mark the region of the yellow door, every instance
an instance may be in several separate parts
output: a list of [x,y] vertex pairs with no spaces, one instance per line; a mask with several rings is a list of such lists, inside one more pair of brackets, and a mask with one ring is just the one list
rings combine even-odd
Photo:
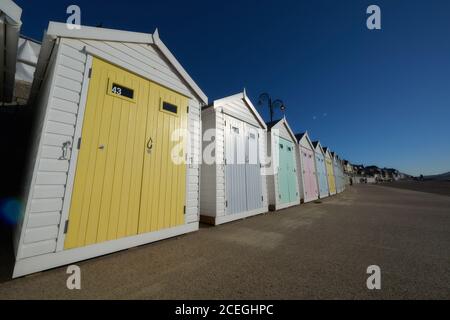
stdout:
[[188,99],[152,82],[150,88],[149,111],[147,115],[147,129],[146,133],[147,147],[144,157],[144,167],[142,181],[142,197],[140,207],[139,234],[168,228],[184,224],[184,215],[186,180],[185,151],[187,123],[187,113]]
[[[162,152],[158,145],[171,145],[165,140],[170,138],[170,120],[154,117],[162,112],[153,102],[162,98],[158,94],[157,86],[151,82],[105,62],[94,58],[85,111],[82,133],[82,138],[79,152],[69,215],[68,230],[65,241],[65,249],[74,248],[135,235],[148,229],[140,226],[147,223],[148,217],[152,214],[156,215],[157,219],[165,222],[168,212],[163,203],[154,211],[153,201],[149,201],[151,194],[147,191],[157,189],[157,194],[169,192],[177,195],[177,201],[184,201],[185,186],[178,188],[178,180],[185,179],[178,176],[185,172],[185,165],[180,165],[171,171],[170,181],[167,171],[163,171],[161,164],[164,154],[156,156],[157,152]],[[152,153],[148,152],[150,133],[157,124],[159,136],[153,139]],[[178,122],[172,125],[185,125],[186,119],[185,114],[177,116]],[[151,181],[145,179],[146,172],[157,172]],[[164,191],[158,187],[162,180],[170,186]],[[157,228],[161,229],[175,224],[174,220],[174,224],[158,223]],[[174,191],[173,170],[177,175],[176,185],[178,189]],[[178,98],[186,107],[188,98]],[[180,96],[167,90],[172,95],[172,99]],[[143,209],[142,203],[149,203],[153,206],[147,206]],[[176,224],[182,220],[177,216]]]
[[335,194],[336,192],[336,187],[334,175],[332,162],[330,159],[326,158],[325,157],[327,173],[329,189],[330,194]]

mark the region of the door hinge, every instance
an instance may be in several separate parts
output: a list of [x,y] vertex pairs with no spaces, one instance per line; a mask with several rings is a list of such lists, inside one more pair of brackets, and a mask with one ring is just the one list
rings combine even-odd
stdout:
[[67,234],[69,224],[69,220],[67,220],[65,221],[64,230],[64,234]]
[[262,195],[261,197],[261,201],[263,202],[264,201],[264,197]]
[[228,201],[225,201],[225,207],[228,207]]
[[183,210],[183,214],[186,214],[186,206],[184,206]]
[[187,106],[187,113],[189,113],[189,106]]
[[81,146],[81,136],[78,140],[77,145],[77,149],[80,150]]
[[90,79],[92,75],[92,68],[90,68],[88,74],[88,78]]

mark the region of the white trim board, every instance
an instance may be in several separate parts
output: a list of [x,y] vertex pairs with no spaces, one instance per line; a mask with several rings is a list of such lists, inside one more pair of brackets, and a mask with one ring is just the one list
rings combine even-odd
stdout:
[[136,43],[151,44],[153,43],[153,38],[151,34],[142,33],[94,27],[84,26],[80,26],[80,29],[69,29],[66,23],[55,22],[51,21],[48,26],[47,35],[48,35],[54,38],[60,37],[69,38],[75,38],[95,40]]
[[21,24],[21,20],[22,10],[19,6],[12,1],[10,0],[2,0],[0,3],[0,12],[2,12],[16,23]]
[[[64,38],[83,39],[103,41],[111,41],[127,43],[137,43],[150,45],[154,45],[168,61],[181,77],[204,104],[208,104],[208,98],[174,56],[171,52],[160,39],[158,29],[152,34],[134,32],[119,30],[101,28],[85,26],[81,26],[80,30],[74,29],[72,30],[68,29],[66,23],[61,23],[50,21],[46,35],[50,39]],[[50,44],[53,41],[44,41],[42,47],[43,48]]]
[[21,277],[33,273],[66,265],[74,262],[78,262],[89,259],[124,250],[130,248],[150,243],[188,233],[196,231],[200,228],[198,222],[172,228],[144,234],[106,242],[80,248],[62,251],[24,259],[17,261],[13,273],[13,278]]
[[[269,212],[268,208],[264,207],[252,211],[242,212],[244,213],[233,214],[222,216],[220,216],[214,217],[215,221],[214,225],[218,225],[228,223],[234,221],[239,220],[258,215]],[[210,217],[208,216],[208,218],[212,218]]]
[[290,202],[292,203],[280,204],[276,204],[275,206],[275,210],[273,211],[276,211],[284,209],[295,206],[300,205],[300,198],[298,201]]
[[262,128],[267,130],[267,126],[265,122],[260,115],[247,95],[245,89],[243,92],[219,99],[214,101],[213,104],[214,109],[222,108],[220,109],[222,109],[224,113],[226,113],[224,105],[230,102],[237,101],[235,100],[240,100],[244,101],[244,102],[250,110],[250,111],[259,123],[261,127]]

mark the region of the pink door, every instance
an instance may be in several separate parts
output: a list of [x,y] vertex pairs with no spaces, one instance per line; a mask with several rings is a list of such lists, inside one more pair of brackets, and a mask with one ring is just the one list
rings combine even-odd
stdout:
[[315,200],[318,198],[318,189],[315,171],[314,156],[313,151],[302,147],[302,151],[301,153],[303,157],[304,173],[304,177],[305,200],[303,201],[307,202]]

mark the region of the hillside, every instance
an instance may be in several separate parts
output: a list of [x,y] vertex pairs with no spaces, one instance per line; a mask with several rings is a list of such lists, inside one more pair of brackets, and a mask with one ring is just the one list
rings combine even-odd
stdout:
[[438,174],[440,175],[425,176],[424,178],[427,180],[446,181],[450,181],[450,172],[446,172],[448,173]]

